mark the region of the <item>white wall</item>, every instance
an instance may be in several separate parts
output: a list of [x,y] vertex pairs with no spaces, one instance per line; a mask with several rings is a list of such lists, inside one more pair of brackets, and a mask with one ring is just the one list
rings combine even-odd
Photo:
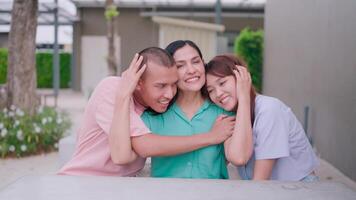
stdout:
[[266,3],[265,14],[265,53],[263,90],[265,94],[275,96],[289,104],[299,119],[303,122],[303,112],[304,106],[310,106],[309,132],[313,137],[316,147],[322,158],[326,159],[343,172],[356,181],[356,178],[356,82],[356,0],[270,0]]
[[[102,79],[108,75],[108,70],[106,58],[107,57],[108,47],[107,38],[104,36],[83,36],[81,39],[81,47],[82,51],[81,58],[82,73],[81,80],[81,86],[82,86],[81,90],[87,98],[91,93],[95,87]],[[120,55],[120,40],[117,35],[116,49],[117,59],[120,60],[118,56]]]
[[213,58],[217,53],[217,31],[224,31],[224,26],[220,25],[189,20],[176,19],[172,18],[160,17],[154,17],[153,21],[159,23],[159,47],[164,48],[173,41],[178,40],[191,40],[196,43],[202,52],[203,58],[207,61]]

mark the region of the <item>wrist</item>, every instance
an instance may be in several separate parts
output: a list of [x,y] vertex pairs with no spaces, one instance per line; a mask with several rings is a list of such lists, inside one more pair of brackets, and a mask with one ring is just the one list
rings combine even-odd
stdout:
[[241,97],[240,95],[238,99],[239,103],[245,102],[248,103],[246,102],[250,103],[250,95],[241,95]]
[[216,140],[214,135],[216,134],[211,131],[209,131],[206,135],[205,133],[206,139],[205,145],[213,145],[217,144]]
[[116,96],[116,100],[119,101],[123,101],[130,100],[130,99],[132,96],[133,95],[127,92],[119,92]]

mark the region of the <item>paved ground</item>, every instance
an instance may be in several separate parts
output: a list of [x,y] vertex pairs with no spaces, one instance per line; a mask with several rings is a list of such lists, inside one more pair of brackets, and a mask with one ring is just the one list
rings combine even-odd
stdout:
[[[47,154],[34,156],[18,159],[0,159],[0,188],[5,186],[23,176],[28,175],[36,175],[51,174],[55,173],[59,166],[59,160],[57,152]],[[58,102],[59,108],[63,109],[70,113],[70,117],[71,117],[74,123],[72,128],[70,132],[74,132],[78,129],[81,119],[82,114],[86,103],[86,99],[80,94],[74,92],[70,90],[62,90],[59,97]],[[322,159],[321,160],[321,164],[317,171],[317,173],[322,180],[330,180],[339,182],[343,183],[351,188],[356,191],[356,183],[347,177],[329,163]],[[229,170],[232,178],[234,179],[238,178],[235,170],[233,166],[229,166]],[[50,98],[47,102],[48,104],[52,105],[52,101]],[[148,171],[146,168],[143,173],[145,177]]]

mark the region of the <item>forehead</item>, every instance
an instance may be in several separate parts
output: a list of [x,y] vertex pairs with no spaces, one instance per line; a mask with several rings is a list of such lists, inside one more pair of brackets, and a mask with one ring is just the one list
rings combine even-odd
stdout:
[[196,57],[199,57],[199,54],[196,49],[195,49],[189,45],[186,45],[176,51],[173,56],[176,62],[187,60],[189,60]]
[[207,85],[212,85],[213,84],[220,79],[222,78],[211,74],[207,74],[206,77]]
[[235,78],[232,75],[220,77],[221,76],[217,76],[212,74],[207,74],[206,77],[206,83],[207,87],[217,85],[215,84],[219,84],[219,81],[226,80],[230,80]]
[[143,75],[144,80],[146,81],[164,83],[173,83],[177,81],[178,80],[178,76],[177,67],[175,66],[168,67],[154,62],[150,62],[150,60],[147,64],[147,67]]

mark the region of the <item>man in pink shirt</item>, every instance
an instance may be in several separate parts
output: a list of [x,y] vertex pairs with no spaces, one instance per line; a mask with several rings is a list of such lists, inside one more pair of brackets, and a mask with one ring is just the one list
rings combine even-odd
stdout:
[[[83,121],[77,137],[77,143],[75,152],[71,160],[59,170],[58,174],[65,175],[88,175],[111,176],[134,176],[143,167],[146,160],[142,157],[157,156],[174,155],[191,151],[207,146],[221,143],[232,134],[227,127],[228,122],[223,120],[217,122],[209,133],[190,136],[162,136],[151,134],[149,129],[145,125],[140,117],[144,110],[149,108],[159,113],[165,112],[177,92],[176,83],[178,79],[177,70],[173,59],[165,50],[155,47],[150,47],[135,55],[128,69],[123,73],[121,77],[108,77],[102,80],[95,89],[90,98],[86,107]],[[136,154],[131,145],[131,138],[135,139],[135,148],[139,148],[140,156]]]

